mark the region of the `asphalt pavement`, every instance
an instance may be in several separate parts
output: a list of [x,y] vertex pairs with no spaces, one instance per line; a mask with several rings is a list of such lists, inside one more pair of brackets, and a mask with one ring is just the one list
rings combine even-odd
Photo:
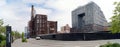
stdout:
[[12,43],[12,47],[99,47],[99,45],[106,44],[108,42],[112,42],[112,43],[116,42],[120,43],[120,39],[106,40],[99,40],[85,41],[67,41],[53,40],[46,40],[44,39],[38,40],[31,38],[27,39],[28,42],[23,42],[25,43],[21,42],[21,39],[18,39],[13,42],[15,43]]

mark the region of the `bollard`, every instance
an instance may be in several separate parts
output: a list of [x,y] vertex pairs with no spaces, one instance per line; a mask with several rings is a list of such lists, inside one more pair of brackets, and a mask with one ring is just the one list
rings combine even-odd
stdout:
[[11,47],[11,26],[6,26],[6,47]]

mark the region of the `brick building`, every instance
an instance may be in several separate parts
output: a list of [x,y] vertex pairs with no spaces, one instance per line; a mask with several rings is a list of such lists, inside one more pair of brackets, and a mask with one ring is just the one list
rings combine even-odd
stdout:
[[34,22],[34,26],[35,30],[34,30],[36,35],[43,34],[47,34],[48,33],[47,30],[47,15],[37,14],[35,16]]
[[48,33],[52,34],[57,33],[57,21],[49,21],[47,22],[48,28]]
[[35,14],[34,6],[32,5],[31,9],[32,7],[31,12],[31,19],[28,23],[29,33],[30,37],[33,37],[44,34],[47,34],[50,33],[48,34],[57,33],[57,21],[48,21],[47,19],[47,15],[39,14]]
[[28,26],[29,36],[31,37],[35,35],[35,32],[33,26],[34,28],[34,16],[35,12],[34,7],[32,4],[31,11],[31,18],[29,22],[28,21]]

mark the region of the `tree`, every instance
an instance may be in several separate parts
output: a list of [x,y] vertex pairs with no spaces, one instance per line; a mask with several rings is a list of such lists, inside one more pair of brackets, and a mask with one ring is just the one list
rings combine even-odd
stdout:
[[114,16],[111,17],[111,25],[110,29],[112,33],[119,33],[120,31],[120,2],[114,2],[115,8],[114,12]]
[[24,38],[24,32],[22,32],[22,38]]
[[4,25],[3,24],[3,20],[1,18],[0,20],[0,26]]
[[0,26],[0,33],[2,33],[6,34],[6,30],[5,26]]
[[5,47],[6,43],[6,34],[5,36],[6,32],[5,26],[3,26],[3,21],[4,20],[0,19],[0,47]]
[[22,36],[21,35],[18,31],[12,31],[11,34],[13,37],[13,38],[18,39]]
[[6,31],[5,26],[3,26],[3,21],[4,20],[0,19],[0,33],[5,33]]
[[3,27],[3,21],[4,20],[0,19],[0,41],[7,39],[6,38],[5,34],[6,30],[4,25]]

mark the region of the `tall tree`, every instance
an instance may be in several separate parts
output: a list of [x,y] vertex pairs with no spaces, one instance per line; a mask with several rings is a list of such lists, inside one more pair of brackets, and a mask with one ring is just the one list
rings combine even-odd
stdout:
[[114,14],[111,18],[111,25],[110,29],[112,33],[119,33],[120,31],[120,2],[114,2],[115,7]]
[[0,26],[4,25],[3,24],[3,20],[1,18],[0,20]]
[[3,21],[4,20],[0,19],[0,33],[4,33],[4,35],[6,30],[4,25],[3,27]]

